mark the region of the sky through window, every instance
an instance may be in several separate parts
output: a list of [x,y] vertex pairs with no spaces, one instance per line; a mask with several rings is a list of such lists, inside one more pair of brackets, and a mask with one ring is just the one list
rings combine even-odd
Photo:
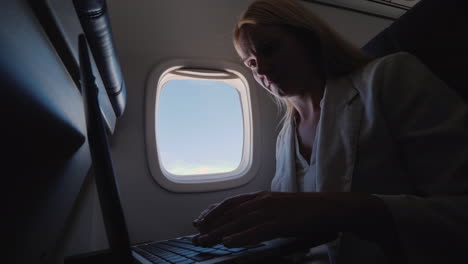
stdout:
[[189,79],[175,79],[167,82],[162,88],[159,98],[156,116],[156,136],[159,156],[162,166],[170,173],[177,176],[224,173],[235,170],[239,165],[242,159],[244,132],[241,102],[238,91],[232,86],[222,81]]

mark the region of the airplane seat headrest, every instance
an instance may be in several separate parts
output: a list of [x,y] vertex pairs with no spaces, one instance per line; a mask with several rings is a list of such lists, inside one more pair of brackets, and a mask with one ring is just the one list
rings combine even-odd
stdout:
[[408,52],[416,56],[425,64],[441,79],[446,83],[468,102],[468,68],[467,64],[468,58],[468,31],[466,27],[468,20],[466,13],[468,9],[468,2],[464,0],[423,0],[416,5],[391,25],[368,42],[362,49],[370,55],[378,57],[384,56],[395,52],[402,51]]

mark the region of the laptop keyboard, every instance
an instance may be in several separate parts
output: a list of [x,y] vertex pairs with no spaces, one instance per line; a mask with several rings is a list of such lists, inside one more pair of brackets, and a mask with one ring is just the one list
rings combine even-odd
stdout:
[[177,239],[155,242],[139,245],[132,247],[133,250],[153,263],[158,264],[165,264],[169,263],[180,264],[189,264],[207,260],[217,257],[229,255],[247,250],[248,249],[262,246],[264,244],[260,244],[243,248],[227,248],[220,244],[208,248],[204,247],[199,247],[192,244],[191,237],[183,237]]

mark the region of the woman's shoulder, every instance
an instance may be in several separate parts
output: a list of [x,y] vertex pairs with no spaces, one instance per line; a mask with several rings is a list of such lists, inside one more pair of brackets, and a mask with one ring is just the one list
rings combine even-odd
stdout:
[[417,60],[417,57],[412,54],[408,52],[402,51],[401,51],[394,53],[390,54],[377,58],[374,60],[372,61],[379,62],[386,62],[399,61],[404,60],[402,61],[411,60]]
[[407,70],[415,69],[419,67],[424,67],[423,63],[415,56],[413,54],[406,52],[395,52],[397,53],[390,54],[382,57],[376,58],[363,67],[357,74],[377,74],[383,72],[387,72]]
[[382,57],[376,58],[357,71],[351,74],[351,79],[358,90],[362,87],[366,87],[373,84],[376,82],[385,82],[397,79],[395,76],[399,76],[399,78],[409,77],[413,74],[417,74],[423,69],[423,73],[426,67],[417,57],[407,52],[399,52],[391,54]]

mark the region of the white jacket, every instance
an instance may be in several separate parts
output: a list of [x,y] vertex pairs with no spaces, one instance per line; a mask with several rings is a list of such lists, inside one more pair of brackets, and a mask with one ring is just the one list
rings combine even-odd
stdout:
[[[446,263],[460,256],[468,259],[464,250],[468,251],[468,107],[458,95],[430,72],[417,58],[407,53],[400,52],[373,61],[358,72],[342,78],[328,81],[324,95],[319,126],[317,131],[315,189],[306,191],[344,191],[361,192],[378,195],[387,204],[392,214],[401,243],[410,263]],[[285,125],[278,136],[276,152],[276,173],[272,183],[272,191],[297,191],[295,172],[294,135],[290,125]],[[385,257],[380,249],[372,243],[360,240],[351,234],[343,234],[337,249],[337,263],[386,263]]]

